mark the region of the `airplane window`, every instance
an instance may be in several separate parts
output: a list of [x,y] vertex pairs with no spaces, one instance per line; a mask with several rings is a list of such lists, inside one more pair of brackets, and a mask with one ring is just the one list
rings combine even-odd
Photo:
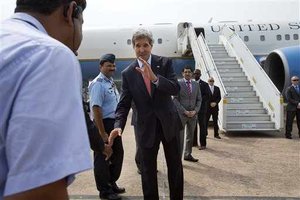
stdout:
[[158,44],[162,44],[162,39],[160,38],[158,38]]
[[263,35],[261,35],[260,38],[261,41],[265,41],[265,36]]
[[282,38],[281,35],[277,35],[276,37],[278,41],[279,39],[279,42]]
[[290,40],[290,35],[289,34],[285,34],[285,40]]
[[131,39],[128,39],[127,42],[128,45],[131,45]]
[[247,42],[249,41],[249,37],[248,36],[244,36],[244,41]]
[[294,34],[293,37],[294,40],[298,40],[299,39],[299,35],[298,34]]

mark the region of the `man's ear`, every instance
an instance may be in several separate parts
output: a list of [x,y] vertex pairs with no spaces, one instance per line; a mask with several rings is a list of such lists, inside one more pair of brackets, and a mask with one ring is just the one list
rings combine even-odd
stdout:
[[64,6],[64,9],[63,14],[65,18],[66,21],[69,21],[67,22],[73,25],[73,19],[75,15],[74,14],[76,13],[73,13],[78,11],[76,11],[77,5],[75,1],[73,1],[68,4],[69,5]]

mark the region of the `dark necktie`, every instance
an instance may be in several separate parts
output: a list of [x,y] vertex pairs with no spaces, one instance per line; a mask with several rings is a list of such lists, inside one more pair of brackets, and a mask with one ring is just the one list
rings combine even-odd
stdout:
[[186,81],[187,86],[188,94],[191,95],[191,82],[190,81]]

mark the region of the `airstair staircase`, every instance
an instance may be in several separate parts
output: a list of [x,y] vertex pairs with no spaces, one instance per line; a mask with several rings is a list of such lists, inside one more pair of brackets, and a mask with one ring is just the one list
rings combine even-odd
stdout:
[[189,48],[192,50],[196,65],[196,68],[200,68],[202,72],[202,79],[207,80],[210,76],[214,77],[216,85],[220,87],[221,92],[223,99],[220,103],[219,120],[220,129],[227,132],[238,131],[280,131],[283,127],[283,100],[281,95],[275,86],[261,68],[245,45],[236,34],[227,28],[220,36],[219,44],[207,44],[203,36],[197,37],[192,24],[183,23],[179,24],[178,33],[178,45],[183,54],[186,52],[190,52]]
[[227,92],[227,129],[232,131],[237,129],[237,131],[246,129],[273,130],[275,129],[275,123],[271,121],[271,118],[266,109],[264,108],[262,103],[250,83],[245,73],[235,58],[230,57],[225,49],[224,45],[220,44],[212,44],[208,46],[214,60],[216,66],[221,77],[223,83]]

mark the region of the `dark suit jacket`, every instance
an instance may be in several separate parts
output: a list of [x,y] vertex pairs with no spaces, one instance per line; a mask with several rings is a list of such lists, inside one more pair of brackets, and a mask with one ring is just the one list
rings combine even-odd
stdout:
[[297,110],[297,106],[300,101],[300,94],[298,93],[297,92],[295,88],[292,85],[288,87],[286,91],[286,98],[288,103],[287,104],[286,110],[289,111],[295,111]]
[[[209,89],[208,107],[208,109],[210,109],[214,111],[219,111],[219,105],[218,105],[221,99],[221,95],[219,87],[218,87],[214,85],[214,91],[212,95],[210,88]],[[210,104],[211,102],[215,102],[218,104],[214,107],[211,107]]]
[[151,97],[147,90],[142,75],[134,68],[139,66],[138,65],[137,59],[122,72],[122,90],[119,102],[116,111],[116,115],[115,128],[121,128],[124,130],[128,113],[131,106],[132,99],[136,107],[136,117],[137,141],[141,146],[148,147],[152,147],[155,141],[156,133],[157,120],[159,120],[162,126],[164,136],[167,142],[179,135],[179,131],[182,127],[175,105],[173,104],[171,96],[178,93],[180,88],[174,71],[172,66],[172,62],[170,59],[160,56],[152,55],[151,68],[158,78],[158,87],[151,82]]
[[199,114],[201,113],[202,114],[207,112],[208,101],[209,97],[210,89],[207,82],[204,81],[200,79],[199,81],[201,93],[202,100],[200,109],[198,113]]

